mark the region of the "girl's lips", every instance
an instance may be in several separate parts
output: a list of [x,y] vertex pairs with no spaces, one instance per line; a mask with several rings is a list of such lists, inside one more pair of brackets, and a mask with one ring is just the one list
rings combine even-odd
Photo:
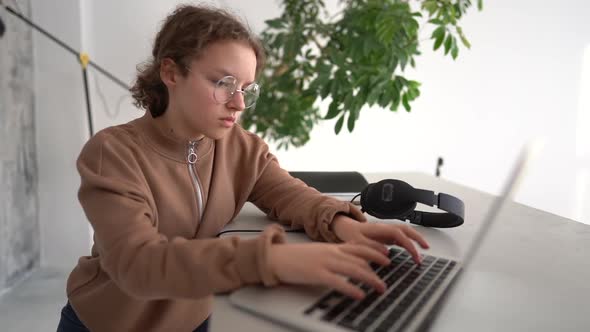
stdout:
[[229,128],[231,128],[234,124],[236,120],[236,118],[230,117],[225,117],[227,118],[223,118],[219,119],[223,122],[223,126]]

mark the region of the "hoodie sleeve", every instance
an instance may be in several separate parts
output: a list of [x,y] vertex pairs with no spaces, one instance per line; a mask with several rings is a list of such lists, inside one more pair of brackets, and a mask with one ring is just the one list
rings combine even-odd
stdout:
[[337,214],[343,214],[364,223],[366,219],[362,212],[351,203],[343,201],[324,195],[315,189],[308,186],[302,181],[293,177],[285,170],[281,168],[275,156],[269,152],[268,146],[262,142],[263,146],[258,159],[258,178],[250,195],[249,200],[273,219],[297,229],[303,228],[308,236],[313,240],[333,242],[340,242],[338,238],[332,231],[330,225]]
[[156,216],[155,205],[133,149],[121,143],[119,139],[100,132],[87,143],[77,161],[77,167],[81,177],[81,186],[79,190],[79,199],[85,213],[94,230],[95,246],[99,256],[101,267],[122,290],[135,297],[148,299],[165,298],[198,298],[215,293],[228,291],[246,284],[263,283],[268,286],[277,284],[278,280],[269,267],[267,257],[271,244],[284,242],[284,232],[279,225],[271,225],[257,238],[245,240],[234,237],[218,239],[202,239],[168,238],[157,231],[155,220]]

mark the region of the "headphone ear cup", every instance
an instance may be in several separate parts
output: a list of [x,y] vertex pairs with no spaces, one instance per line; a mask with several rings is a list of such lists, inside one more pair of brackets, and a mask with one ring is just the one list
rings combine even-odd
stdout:
[[414,188],[405,182],[393,179],[386,179],[373,184],[368,185],[361,194],[361,204],[363,211],[375,217],[382,219],[403,219],[416,208],[416,202],[410,199],[412,190],[413,192]]

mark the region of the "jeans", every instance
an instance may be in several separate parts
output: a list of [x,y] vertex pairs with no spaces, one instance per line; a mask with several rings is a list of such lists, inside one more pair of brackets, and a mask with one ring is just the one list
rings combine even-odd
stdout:
[[[90,332],[79,319],[77,315],[68,301],[61,312],[61,317],[57,328],[57,332]],[[209,317],[203,323],[196,328],[193,332],[208,332]]]

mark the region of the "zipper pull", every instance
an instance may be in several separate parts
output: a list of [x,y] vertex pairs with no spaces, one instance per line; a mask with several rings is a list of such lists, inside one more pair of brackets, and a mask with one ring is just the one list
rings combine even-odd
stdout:
[[190,164],[195,164],[197,161],[198,157],[196,152],[195,145],[196,142],[190,142],[189,145],[189,149],[187,157],[187,162]]

